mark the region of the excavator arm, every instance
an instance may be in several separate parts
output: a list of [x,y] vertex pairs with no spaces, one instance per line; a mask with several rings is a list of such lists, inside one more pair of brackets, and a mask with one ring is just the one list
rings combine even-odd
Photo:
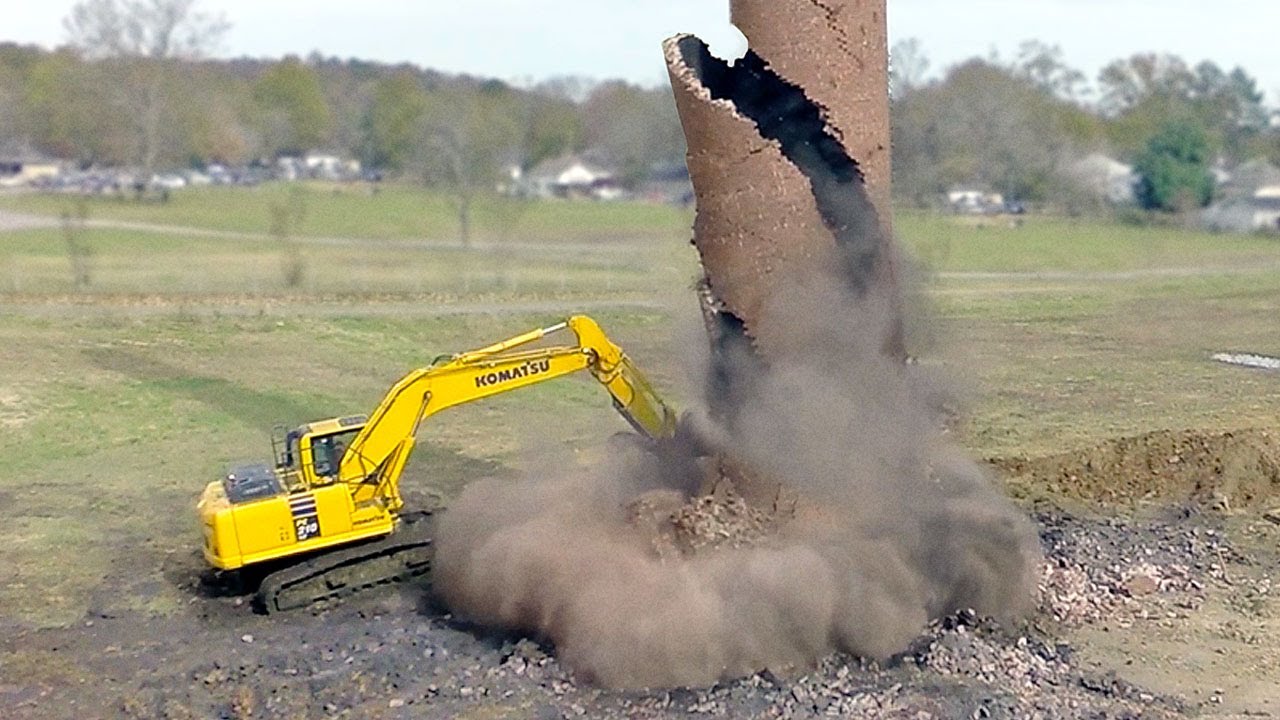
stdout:
[[[419,425],[427,417],[448,408],[586,370],[610,393],[615,408],[637,432],[652,440],[671,438],[676,430],[676,414],[661,400],[643,374],[590,317],[574,316],[560,323],[528,332],[498,343],[454,356],[407,374],[391,388],[342,456],[337,480],[352,486],[355,504],[379,499],[390,511],[398,510],[403,504],[398,491],[400,475],[412,451]],[[532,344],[562,332],[576,338],[572,344],[530,348]]]

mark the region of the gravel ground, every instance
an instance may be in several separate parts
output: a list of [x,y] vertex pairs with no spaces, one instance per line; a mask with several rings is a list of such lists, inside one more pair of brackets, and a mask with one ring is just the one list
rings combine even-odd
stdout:
[[[160,618],[98,611],[78,628],[36,631],[8,627],[0,647],[0,697],[8,717],[451,717],[474,713],[486,717],[609,718],[716,717],[769,718],[854,717],[879,718],[1166,718],[1197,714],[1203,708],[1086,668],[1068,637],[1073,629],[1104,624],[1137,633],[1152,623],[1175,623],[1198,609],[1209,591],[1242,581],[1241,569],[1259,565],[1231,545],[1217,517],[1182,511],[1143,521],[1075,516],[1050,509],[1036,514],[1046,558],[1040,588],[1040,613],[1022,628],[1007,632],[965,612],[932,625],[905,654],[881,666],[838,655],[800,672],[766,672],[711,688],[634,693],[604,691],[579,683],[555,659],[553,650],[527,638],[495,636],[460,624],[430,605],[420,588],[405,588],[319,612],[267,617],[252,615],[242,599],[193,596],[187,611]],[[1268,593],[1270,584],[1258,582],[1253,590]]]

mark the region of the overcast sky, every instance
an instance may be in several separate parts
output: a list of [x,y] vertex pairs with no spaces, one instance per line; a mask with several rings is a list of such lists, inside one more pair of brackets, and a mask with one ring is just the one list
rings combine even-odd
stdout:
[[[406,61],[441,70],[524,81],[563,74],[599,78],[619,77],[651,85],[666,79],[659,46],[662,39],[678,32],[694,32],[707,40],[718,54],[739,54],[746,43],[728,23],[728,0],[199,0],[200,7],[223,14],[233,23],[220,55],[278,56],[311,52],[392,62]],[[1062,46],[1067,62],[1093,78],[1107,61],[1147,50],[1176,53],[1193,64],[1207,58],[1228,69],[1240,64],[1256,78],[1273,103],[1280,99],[1280,1],[1264,0],[889,0],[890,41],[918,37],[935,72],[963,59],[997,53],[1011,59],[1022,41],[1033,38]],[[61,22],[76,0],[2,0],[0,39],[54,46],[65,39]]]

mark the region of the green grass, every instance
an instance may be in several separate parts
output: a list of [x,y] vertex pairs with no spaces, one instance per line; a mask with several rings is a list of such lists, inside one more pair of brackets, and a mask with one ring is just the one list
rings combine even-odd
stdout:
[[1120,435],[1134,435],[1158,429],[1220,429],[1274,425],[1280,401],[1280,376],[1212,363],[1209,356],[1218,351],[1243,350],[1280,356],[1280,270],[1118,282],[1080,280],[1071,285],[1040,288],[1024,280],[1021,293],[1008,286],[975,291],[946,293],[964,282],[951,282],[932,299],[945,329],[939,345],[955,374],[972,379],[977,400],[967,424],[968,444],[982,455],[1040,455],[1066,451]]
[[984,218],[985,225],[978,226],[973,219],[906,213],[896,219],[895,230],[927,269],[936,272],[1034,273],[1127,272],[1161,269],[1224,266],[1238,268],[1265,262],[1273,267],[1280,261],[1280,237],[1222,235],[1187,229],[1133,227],[1087,219],[1071,220],[1030,216],[1019,226]]
[[[106,610],[168,602],[181,591],[166,573],[175,556],[184,568],[199,567],[192,554],[199,540],[192,506],[200,488],[236,461],[269,459],[272,425],[367,411],[398,376],[438,354],[463,349],[551,321],[551,316],[517,314],[342,321],[330,325],[257,319],[44,321],[12,316],[0,319],[0,427],[2,523],[0,527],[0,562],[8,569],[0,589],[5,618],[43,625],[72,623],[96,603],[107,603]],[[544,436],[568,455],[627,427],[610,409],[608,398],[585,378],[571,378],[437,417],[423,430],[421,447],[407,472],[406,491],[420,502],[452,495],[468,480],[521,465],[532,428],[556,428]],[[656,317],[612,313],[601,319],[623,341],[646,337]],[[660,354],[652,340],[633,342],[635,355],[654,361]],[[130,593],[145,584],[161,588],[160,595]]]
[[[313,183],[287,185],[274,183],[250,188],[215,187],[189,188],[173,193],[168,203],[102,198],[85,199],[91,220],[125,221],[261,234],[269,233],[272,205],[289,205],[299,198],[305,215],[297,235],[344,238],[457,240],[460,231],[455,201],[447,195],[410,186],[388,185],[373,190],[366,184],[340,185]],[[473,207],[473,239],[488,241],[519,240],[562,241],[660,235],[689,231],[692,213],[684,209],[643,203],[543,202],[527,203],[480,196]],[[57,217],[75,207],[77,200],[70,196],[47,194],[0,195],[0,208]]]
[[[193,503],[202,486],[235,461],[267,458],[271,425],[368,410],[396,377],[434,357],[509,336],[586,306],[679,406],[693,399],[689,378],[700,350],[691,284],[697,260],[687,244],[687,216],[676,220],[614,216],[615,206],[560,204],[526,211],[550,232],[560,222],[570,243],[505,240],[474,249],[388,242],[393,237],[431,237],[430,219],[410,220],[413,191],[392,188],[376,201],[396,220],[357,234],[352,217],[308,227],[314,237],[360,236],[363,242],[300,242],[308,264],[303,284],[288,288],[280,268],[286,251],[271,241],[181,237],[170,232],[90,229],[94,281],[75,290],[57,229],[0,234],[0,489],[0,616],[33,626],[73,623],[91,609],[165,612],[187,601],[180,580],[199,567]],[[1214,350],[1244,350],[1280,355],[1280,244],[1272,240],[1033,218],[1021,228],[968,228],[945,218],[906,215],[898,230],[927,266],[917,300],[933,316],[912,339],[928,362],[941,364],[971,402],[957,435],[975,456],[1040,455],[1152,430],[1276,425],[1280,376],[1217,365],[1207,359]],[[450,411],[429,421],[404,486],[417,503],[448,497],[475,477],[544,465],[529,448],[579,457],[625,426],[589,379],[570,378]],[[177,193],[173,206],[120,206],[137,222],[229,227],[247,220],[228,216],[235,203],[211,190],[202,205]],[[358,199],[315,194],[312,219],[343,215]],[[585,242],[631,226],[643,240]],[[50,200],[6,199],[27,208]],[[646,305],[607,306],[620,298]]]
[[[303,240],[288,245],[272,240],[185,238],[171,233],[89,228],[82,231],[83,244],[89,249],[90,285],[76,289],[62,231],[50,229],[0,233],[0,292],[161,295],[170,296],[252,295],[459,296],[563,296],[650,293],[657,282],[688,284],[694,256],[684,240],[672,234],[629,243],[530,245],[513,241],[473,248],[382,241],[330,242]],[[291,284],[286,270],[295,259],[303,267],[299,280]]]

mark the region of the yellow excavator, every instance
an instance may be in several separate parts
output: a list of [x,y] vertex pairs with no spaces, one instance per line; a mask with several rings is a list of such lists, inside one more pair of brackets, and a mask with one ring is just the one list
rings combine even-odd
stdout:
[[[371,415],[333,418],[312,422],[273,438],[275,464],[234,467],[225,478],[208,484],[196,506],[204,534],[203,555],[216,572],[252,578],[259,588],[254,603],[264,612],[292,609],[342,597],[379,584],[425,575],[430,570],[432,530],[430,513],[405,513],[399,483],[423,420],[444,409],[586,370],[610,393],[614,406],[640,435],[654,442],[672,439],[678,420],[639,370],[590,317],[575,316],[555,325],[537,329],[477,350],[440,358],[427,367],[413,370],[393,385]],[[548,336],[570,334],[576,339],[572,344],[530,347]]]

